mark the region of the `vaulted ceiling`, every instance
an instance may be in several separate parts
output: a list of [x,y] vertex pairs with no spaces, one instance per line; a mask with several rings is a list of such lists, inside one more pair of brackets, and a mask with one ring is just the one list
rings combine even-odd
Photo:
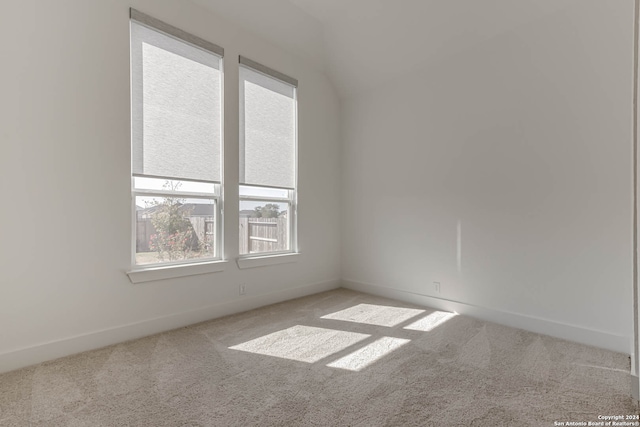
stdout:
[[553,13],[561,13],[562,9],[583,0],[193,0],[218,14],[242,26],[263,38],[313,63],[328,75],[342,97],[362,91],[426,66],[447,56],[461,52],[477,44]]

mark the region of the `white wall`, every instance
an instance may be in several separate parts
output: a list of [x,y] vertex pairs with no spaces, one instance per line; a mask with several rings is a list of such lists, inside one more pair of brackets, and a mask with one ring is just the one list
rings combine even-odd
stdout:
[[[27,0],[3,3],[0,33],[2,100],[0,104],[0,179],[3,199],[0,218],[0,371],[238,311],[339,286],[340,262],[339,216],[340,156],[337,97],[327,79],[313,67],[188,1],[154,0],[120,0],[98,1],[72,0],[45,1]],[[224,47],[225,51],[226,216],[226,256],[233,261],[237,255],[237,189],[238,175],[237,58],[239,53],[299,79],[299,241],[303,257],[296,263],[239,271],[232,261],[224,272],[132,285],[124,272],[130,268],[130,132],[128,15],[130,6]],[[247,297],[238,297],[238,283],[247,283]]]
[[[344,101],[343,140],[343,278],[350,287],[418,301],[424,295],[464,303],[456,305],[479,316],[630,353],[632,329],[632,157],[633,1],[581,1],[426,67],[402,76]],[[442,294],[434,293],[432,281],[441,281]],[[379,65],[392,68],[397,64],[380,61]],[[461,230],[458,248],[458,223]]]
[[[59,356],[338,286],[341,275],[349,286],[435,304],[457,301],[459,310],[629,353],[631,328],[631,175],[632,1],[586,0],[478,45],[343,101],[344,118],[331,85],[314,67],[190,2],[165,0],[49,1],[24,0],[3,4],[0,32],[2,99],[0,106],[0,178],[3,200],[0,210],[0,372]],[[129,65],[128,10],[130,6],[225,47],[226,206],[237,207],[237,54],[242,54],[295,77],[300,81],[300,262],[240,271],[232,261],[225,272],[133,285],[125,274],[130,261],[129,124]],[[233,261],[237,252],[235,215],[226,216],[226,256]],[[248,296],[238,297],[237,284],[247,283]],[[433,292],[432,281],[442,282],[442,295]],[[340,148],[339,122],[343,124],[344,148]],[[382,68],[400,66],[380,60]],[[458,249],[458,221],[462,228]]]

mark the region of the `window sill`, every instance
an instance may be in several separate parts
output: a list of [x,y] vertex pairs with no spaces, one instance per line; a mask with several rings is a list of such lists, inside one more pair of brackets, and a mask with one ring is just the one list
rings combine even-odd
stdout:
[[198,263],[179,265],[175,265],[155,267],[134,269],[127,272],[128,277],[133,284],[138,283],[161,280],[188,276],[195,275],[205,274],[224,271],[228,262],[226,261],[213,261],[211,262]]
[[237,258],[237,264],[240,269],[244,269],[260,267],[281,264],[289,263],[293,263],[299,261],[301,254],[299,253],[289,253],[287,254],[271,255],[261,256],[242,258]]

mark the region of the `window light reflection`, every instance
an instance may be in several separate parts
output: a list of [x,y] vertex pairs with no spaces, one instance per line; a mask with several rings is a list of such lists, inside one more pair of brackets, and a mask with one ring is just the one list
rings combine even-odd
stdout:
[[339,368],[354,371],[360,371],[388,354],[410,342],[410,340],[390,337],[383,337],[327,365],[328,367]]
[[229,348],[235,350],[299,361],[309,363],[313,363],[330,355],[340,351],[369,337],[370,335],[352,332],[297,325],[290,328],[263,336]]
[[358,304],[358,305],[330,314],[320,317],[323,319],[328,319],[346,321],[374,325],[378,326],[393,327],[413,317],[425,312],[425,310],[388,306],[365,304]]
[[421,319],[404,327],[403,329],[419,331],[428,332],[441,325],[457,315],[457,313],[452,313],[446,312],[436,311]]

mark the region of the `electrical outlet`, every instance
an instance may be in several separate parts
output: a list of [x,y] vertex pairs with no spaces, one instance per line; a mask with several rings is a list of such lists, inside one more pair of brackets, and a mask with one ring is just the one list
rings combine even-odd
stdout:
[[241,296],[246,294],[246,285],[244,284],[239,284],[239,295],[241,295]]
[[436,293],[441,293],[441,283],[439,282],[433,282],[434,286],[434,289]]

